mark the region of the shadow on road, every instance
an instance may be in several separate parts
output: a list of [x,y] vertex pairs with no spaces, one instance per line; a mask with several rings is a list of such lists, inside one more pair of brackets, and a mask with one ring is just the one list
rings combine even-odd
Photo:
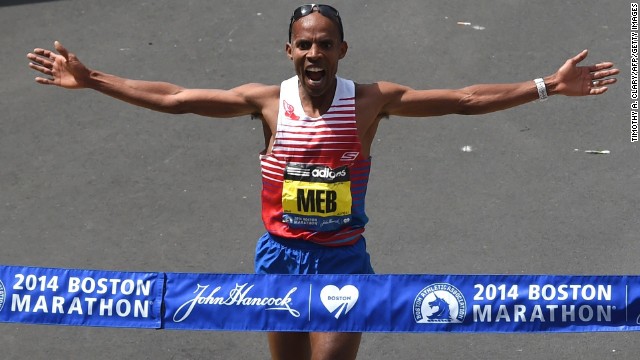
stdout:
[[11,6],[21,5],[25,5],[37,3],[46,2],[59,1],[57,0],[0,0],[0,7]]

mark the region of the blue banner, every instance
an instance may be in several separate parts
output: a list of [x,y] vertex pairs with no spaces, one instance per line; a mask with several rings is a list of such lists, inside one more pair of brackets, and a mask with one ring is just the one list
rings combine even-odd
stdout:
[[640,276],[498,275],[264,275],[238,274],[146,273],[0,266],[0,322],[94,326],[158,328],[177,330],[268,331],[419,332],[559,332],[640,331]]
[[16,322],[38,324],[51,324],[89,326],[148,328],[159,328],[161,324],[161,309],[164,274],[43,268],[10,266],[0,266],[0,322]]
[[238,275],[176,274],[168,273],[165,306],[164,327],[168,329],[189,329],[257,331],[431,332],[576,332],[599,331],[640,331],[640,278],[636,276],[482,275],[325,275],[303,276],[279,275]]
[[164,327],[168,329],[190,329],[256,331],[388,331],[390,316],[387,292],[388,276],[344,275],[318,275],[310,276],[276,275],[182,274],[168,273],[165,306]]

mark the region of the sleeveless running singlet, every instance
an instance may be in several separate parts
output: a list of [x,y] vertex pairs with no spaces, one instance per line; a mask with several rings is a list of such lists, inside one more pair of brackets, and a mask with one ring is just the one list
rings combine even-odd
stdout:
[[305,114],[299,97],[298,78],[294,77],[282,82],[275,140],[271,154],[261,155],[261,170],[263,182],[262,197],[262,217],[267,231],[274,235],[290,239],[297,239],[329,246],[343,246],[353,244],[359,240],[368,220],[364,209],[371,159],[362,157],[355,116],[355,84],[351,81],[337,77],[337,86],[332,104],[328,111],[319,118],[312,118]]

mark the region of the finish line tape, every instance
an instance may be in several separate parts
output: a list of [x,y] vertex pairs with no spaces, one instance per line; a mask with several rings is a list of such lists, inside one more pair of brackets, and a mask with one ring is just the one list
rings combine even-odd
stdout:
[[640,331],[640,276],[498,275],[280,275],[126,272],[10,266],[0,266],[0,322],[187,330],[272,331],[419,332],[561,332]]

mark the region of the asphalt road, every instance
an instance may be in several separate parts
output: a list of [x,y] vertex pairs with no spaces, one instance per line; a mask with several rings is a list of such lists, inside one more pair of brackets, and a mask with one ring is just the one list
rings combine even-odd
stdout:
[[[498,113],[476,117],[453,116],[425,119],[392,118],[381,124],[373,150],[373,165],[367,205],[370,222],[366,235],[377,273],[638,274],[640,182],[638,147],[629,137],[629,2],[496,0],[492,1],[335,1],[343,17],[350,52],[340,65],[340,75],[361,82],[389,80],[419,88],[454,88],[476,83],[522,81],[551,74],[567,59],[587,47],[590,51],[589,63],[611,59],[622,71],[618,84],[604,96],[593,98],[555,98]],[[25,55],[35,47],[49,47],[58,39],[91,67],[127,77],[170,81],[187,87],[228,88],[247,82],[276,84],[294,73],[284,51],[289,15],[298,4],[288,1],[110,1],[68,0],[34,1],[0,0],[0,232],[0,264],[135,271],[251,273],[255,242],[263,230],[259,215],[260,176],[257,153],[263,148],[260,124],[247,118],[221,120],[153,113],[88,91],[68,91],[35,85]],[[147,330],[0,324],[0,357],[6,359],[268,359],[266,340],[261,333],[151,331]],[[637,359],[640,347],[639,333],[585,333],[569,334],[365,334],[359,359]],[[606,150],[609,155],[589,155],[584,150]]]

